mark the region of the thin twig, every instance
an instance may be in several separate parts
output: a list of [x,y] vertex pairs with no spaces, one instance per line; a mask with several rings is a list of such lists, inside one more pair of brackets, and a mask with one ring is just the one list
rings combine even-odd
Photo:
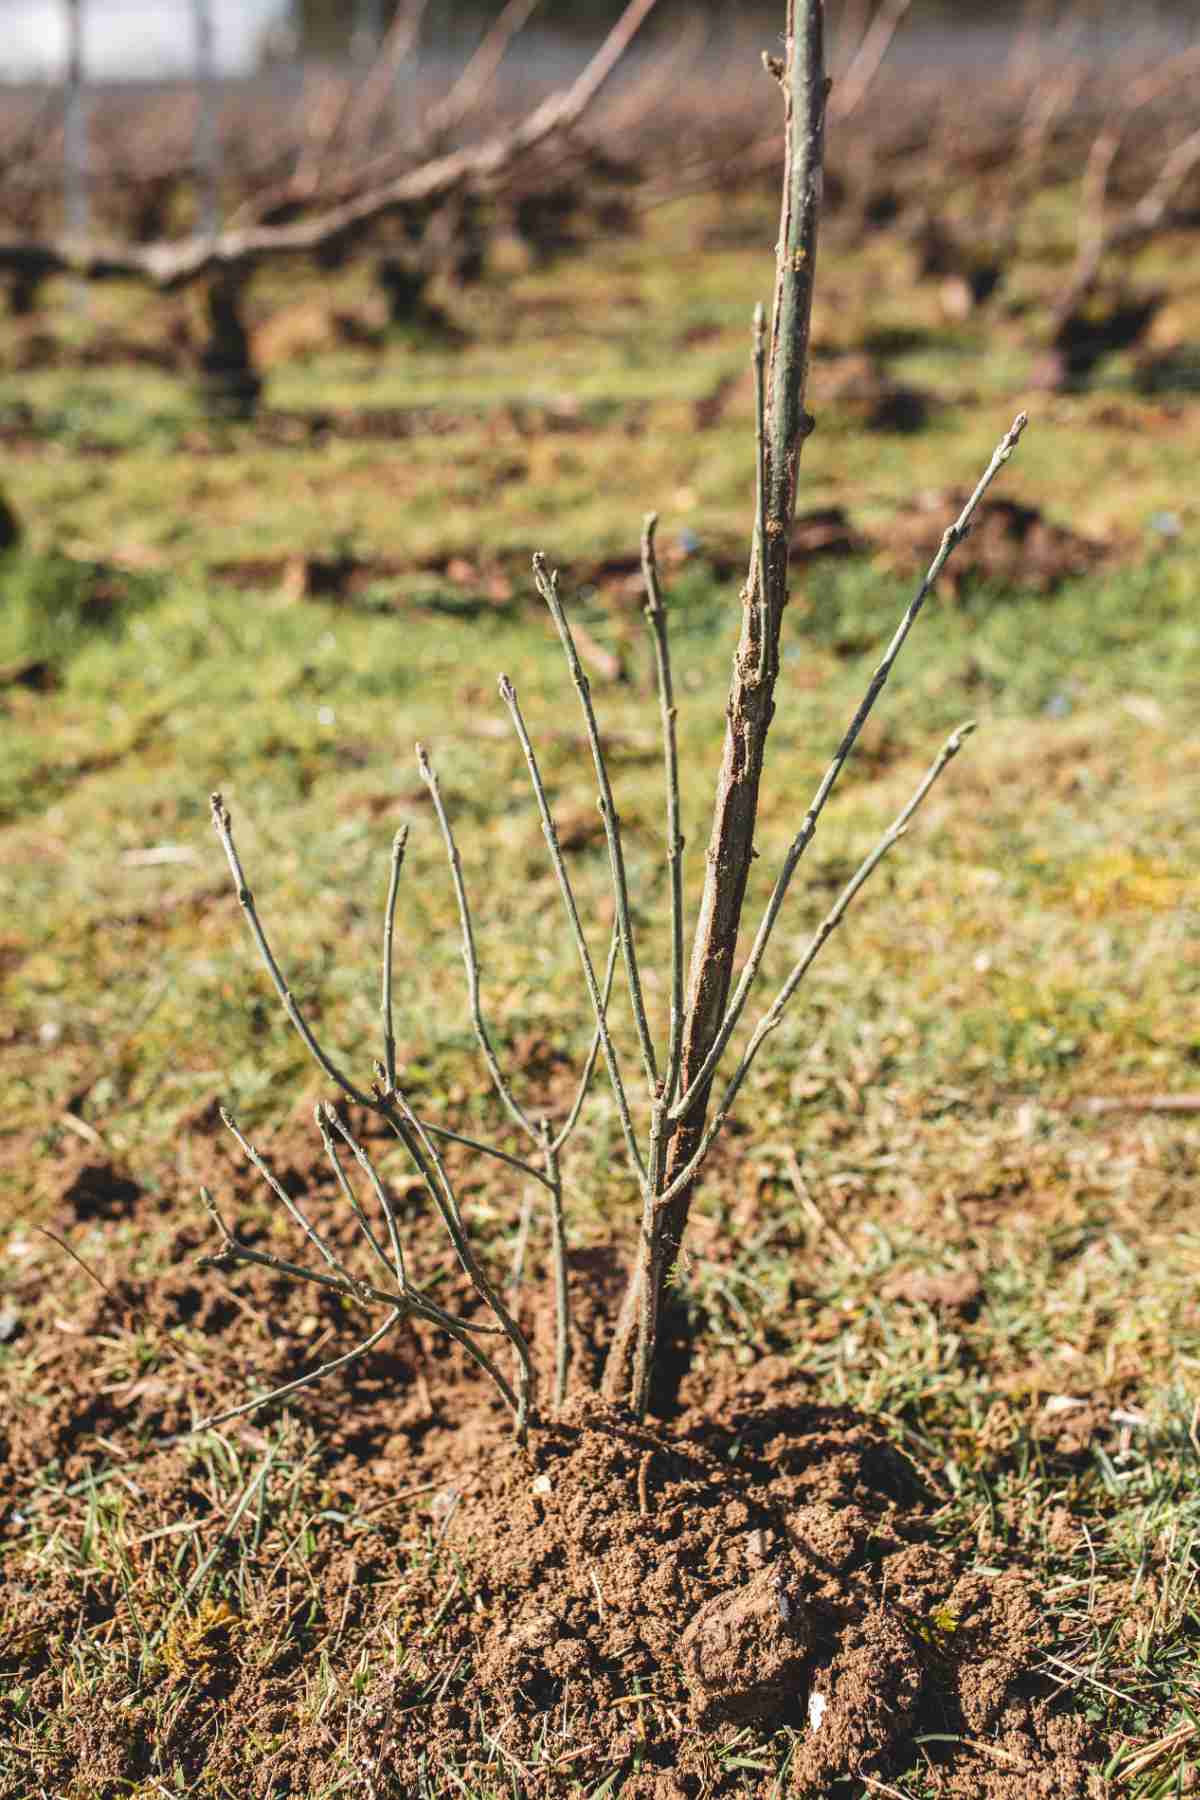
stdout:
[[908,824],[928,793],[975,726],[970,721],[952,733],[911,799],[846,885],[755,1029],[695,1154],[658,1198],[658,1207],[665,1207],[696,1173],[723,1126],[745,1078],[766,1037],[777,1027],[789,1002],[828,938],[842,922],[848,907],[883,858],[905,832]]
[[382,1181],[369,1157],[340,1116],[332,1106],[326,1106],[325,1118],[340,1134],[371,1184],[387,1226],[396,1277],[402,1289],[408,1286],[402,1245],[392,1203]]
[[202,1186],[199,1195],[222,1235],[222,1249],[198,1258],[198,1267],[223,1270],[240,1263],[253,1264],[323,1288],[361,1305],[371,1301],[404,1308],[411,1303],[405,1290],[389,1291],[351,1275],[332,1276],[296,1263],[273,1252],[259,1250],[243,1243],[234,1235],[221,1215],[208,1189]]
[[479,1263],[463,1227],[457,1199],[438,1149],[398,1089],[380,1100],[378,1104],[418,1166],[452,1240],[459,1259],[480,1298],[498,1320],[514,1349],[521,1373],[516,1425],[519,1435],[524,1432],[533,1396],[534,1374],[528,1346],[518,1324]]
[[240,1416],[305,1386],[369,1350],[402,1317],[419,1317],[449,1334],[493,1380],[516,1417],[518,1431],[523,1430],[528,1408],[528,1390],[519,1397],[489,1354],[474,1341],[474,1335],[510,1335],[503,1325],[485,1325],[449,1314],[426,1295],[408,1287],[402,1295],[388,1295],[364,1282],[355,1282],[349,1291],[331,1278],[239,1243],[230,1233],[206,1188],[200,1195],[221,1229],[225,1242],[219,1255],[200,1259],[199,1267],[222,1267],[229,1263],[255,1263],[299,1280],[334,1289],[351,1299],[382,1299],[392,1308],[383,1326],[353,1350],[325,1364],[308,1375],[225,1413],[201,1422],[190,1431],[164,1442],[173,1443],[228,1418]]
[[429,138],[443,136],[473,111],[492,81],[511,42],[524,27],[542,0],[508,0],[506,4],[447,93],[431,110],[423,124],[424,134]]
[[606,1009],[598,984],[536,757],[519,705],[516,690],[507,675],[499,677],[499,692],[509,711],[526,760],[546,841],[570,923],[594,1012],[627,1149],[641,1186],[645,1186],[646,1172],[637,1140],[618,1060],[607,1024]]
[[1059,1102],[1059,1110],[1080,1111],[1093,1115],[1122,1111],[1151,1114],[1188,1113],[1200,1113],[1200,1091],[1173,1094],[1093,1096]]
[[759,680],[767,674],[770,638],[769,592],[767,582],[767,510],[765,368],[765,313],[761,302],[756,305],[753,317],[752,356],[755,396],[756,471],[756,516],[755,535],[756,551],[751,566],[757,569],[757,592],[759,615]]
[[538,1129],[515,1098],[499,1064],[481,1009],[480,988],[481,976],[471,914],[462,868],[461,858],[441,793],[439,781],[422,745],[417,743],[416,756],[421,776],[430,793],[444,843],[459,912],[463,959],[466,972],[469,1004],[474,1031],[497,1094],[513,1121],[536,1143],[540,1142]]
[[509,1309],[515,1312],[523,1276],[533,1215],[534,1189],[528,1186],[523,1194],[512,1264],[507,1287]]
[[404,1262],[397,1243],[394,1249],[396,1260],[395,1266],[389,1261],[372,1228],[343,1169],[329,1129],[329,1121],[337,1122],[337,1114],[324,1103],[318,1103],[314,1109],[314,1117],[327,1155],[334,1170],[339,1186],[376,1257],[394,1279],[404,1283]]
[[263,1406],[290,1396],[367,1353],[382,1339],[402,1315],[395,1309],[373,1333],[350,1351],[320,1366],[314,1370],[265,1394],[201,1420],[186,1431],[158,1442],[157,1447],[168,1447],[216,1426],[247,1415]]
[[[327,1116],[347,1141],[375,1188],[385,1211],[401,1294],[388,1296],[349,1276],[344,1283],[237,1244],[204,1189],[201,1194],[225,1236],[224,1258],[262,1263],[299,1279],[329,1286],[351,1298],[381,1298],[393,1308],[393,1321],[411,1311],[441,1326],[492,1376],[515,1414],[518,1432],[524,1432],[533,1390],[533,1371],[524,1337],[478,1263],[463,1228],[454,1191],[430,1137],[394,1085],[366,1096],[343,1074],[317,1042],[296,1005],[267,940],[233,840],[230,817],[219,794],[212,795],[213,821],[234,877],[238,896],[263,961],[290,1019],[319,1066],[355,1102],[385,1117],[409,1152],[447,1228],[465,1273],[500,1325],[479,1327],[455,1319],[408,1285],[403,1276],[403,1258],[392,1210],[371,1161],[333,1111]],[[471,1331],[500,1332],[512,1341],[522,1373],[519,1396],[490,1357],[472,1340]],[[315,1375],[287,1385],[267,1399],[304,1387]],[[317,1372],[339,1366],[359,1352],[352,1352]],[[381,1333],[366,1341],[372,1345]]]
[[843,122],[860,106],[875,78],[898,28],[911,6],[913,0],[884,0],[864,35],[849,66],[834,87],[830,107],[830,116]]
[[[584,1104],[601,1046],[601,1034],[598,1027],[593,1036],[571,1107],[553,1145],[556,1154],[562,1150],[576,1126]],[[610,944],[602,995],[602,1003],[606,1012],[610,1000],[619,948],[619,937],[615,929]]]
[[556,1411],[565,1403],[570,1353],[570,1314],[567,1254],[562,1188],[557,1153],[547,1123],[543,1121],[543,1145],[550,1190],[551,1247],[554,1271],[556,1324],[555,1403]]
[[584,717],[586,733],[599,789],[599,805],[606,835],[617,920],[638,1041],[650,1093],[655,1093],[658,1079],[656,1059],[645,1011],[633,932],[619,818],[607,770],[588,679],[582,667],[558,589],[558,572],[550,570],[541,552],[533,557],[534,580],[557,628]]
[[396,1077],[395,1060],[395,1042],[392,999],[393,955],[394,924],[400,876],[408,837],[408,826],[404,825],[396,834],[392,846],[389,884],[385,913],[382,966],[382,986],[381,1009],[384,1031],[384,1062],[387,1086],[394,1087]]
[[[144,1309],[132,1304],[106,1283],[91,1265],[62,1237],[46,1225],[38,1224],[32,1227],[53,1242],[68,1255],[114,1304],[128,1316],[148,1326],[153,1323]],[[205,1365],[183,1348],[168,1333],[161,1333],[160,1342],[169,1352],[193,1371],[205,1372]]]
[[483,1141],[422,1119],[423,1130],[435,1136],[456,1143],[508,1165],[539,1182],[545,1182],[544,1174],[536,1166],[524,1159]]
[[666,1158],[673,1129],[669,1119],[669,1110],[664,1096],[656,1099],[652,1107],[648,1161],[648,1177],[643,1193],[640,1254],[641,1272],[639,1290],[639,1325],[633,1365],[631,1393],[633,1406],[639,1418],[643,1417],[648,1406],[658,1335],[658,1289],[653,1275],[657,1222],[661,1215],[659,1200],[665,1181]]
[[198,1267],[222,1269],[240,1263],[258,1265],[297,1280],[317,1285],[362,1305],[372,1301],[413,1313],[454,1332],[466,1332],[487,1335],[508,1335],[502,1324],[485,1324],[450,1314],[426,1294],[407,1282],[396,1291],[383,1290],[361,1278],[329,1276],[295,1263],[272,1252],[259,1251],[237,1239],[220,1213],[208,1189],[202,1186],[200,1196],[223,1237],[221,1251],[199,1258]]
[[669,1041],[663,1092],[668,1106],[674,1098],[680,1075],[684,999],[683,995],[684,973],[682,862],[684,843],[680,826],[680,801],[677,740],[677,716],[671,667],[667,611],[660,582],[655,545],[657,514],[649,513],[644,520],[641,548],[641,561],[646,594],[645,614],[653,636],[662,733],[666,802],[667,854],[671,915],[671,976]]
[[232,873],[239,902],[246,917],[260,955],[289,1019],[319,1067],[353,1101],[369,1108],[372,1103],[370,1097],[359,1090],[319,1045],[305,1021],[275,958],[258,915],[253,896],[245,877],[233,838],[231,819],[219,792],[211,796],[212,818]]
[[[352,143],[365,146],[394,93],[399,70],[416,47],[428,0],[403,0],[393,18],[360,89],[349,88],[344,111],[332,135],[334,141],[347,129]],[[326,144],[326,154],[333,145]]]
[[233,1116],[223,1108],[218,1108],[221,1121],[234,1137],[245,1155],[328,1265],[347,1283],[353,1283],[349,1271],[312,1225],[302,1210],[287,1193],[256,1149],[244,1136]]
[[796,868],[812,840],[826,804],[916,620],[954,548],[967,536],[975,511],[1001,468],[1010,458],[1028,421],[1022,412],[1000,442],[978,484],[955,522],[945,530],[937,553],[904,614],[856,712],[808,808],[801,827],[788,850],[736,988],[708,1054],[670,1113],[673,1119],[682,1118],[712,1078],[741,1015]]

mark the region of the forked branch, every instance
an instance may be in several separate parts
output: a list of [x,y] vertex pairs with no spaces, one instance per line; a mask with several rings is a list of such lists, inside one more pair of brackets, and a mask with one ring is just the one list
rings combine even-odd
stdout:
[[765,1039],[779,1025],[792,998],[831,935],[842,922],[851,903],[883,859],[903,835],[930,790],[976,726],[973,720],[955,729],[908,803],[846,884],[773,1001],[756,1026],[695,1154],[657,1198],[657,1206],[666,1208],[686,1184],[693,1180],[730,1114],[745,1079]]
[[824,808],[885,685],[916,620],[955,547],[965,539],[978,506],[1002,467],[1009,460],[1029,420],[1022,412],[1000,442],[975,489],[956,520],[946,528],[937,553],[906,610],[854,716],[847,729],[788,850],[737,985],[710,1051],[670,1115],[675,1119],[685,1116],[694,1093],[705,1089],[715,1073],[743,1011],[796,868],[812,840]]
[[[350,1184],[333,1147],[329,1126],[339,1131],[372,1184],[387,1226],[391,1254],[388,1258],[355,1197],[351,1206],[370,1251],[386,1266],[396,1285],[393,1291],[372,1288],[353,1277],[307,1220],[231,1120],[226,1120],[247,1155],[267,1180],[274,1193],[335,1273],[324,1276],[237,1243],[212,1204],[206,1200],[225,1240],[220,1256],[226,1262],[255,1262],[281,1270],[297,1280],[314,1281],[353,1299],[383,1300],[394,1308],[390,1323],[409,1315],[424,1317],[449,1332],[492,1377],[516,1416],[518,1430],[524,1430],[533,1396],[533,1372],[528,1347],[516,1321],[474,1254],[449,1177],[431,1136],[413,1112],[395,1081],[395,1043],[392,1016],[392,948],[394,911],[404,844],[403,834],[394,841],[384,931],[383,1013],[385,1060],[379,1070],[384,1079],[367,1093],[360,1089],[325,1050],[305,1020],[272,949],[242,867],[229,814],[219,793],[212,796],[213,821],[233,876],[238,897],[260,957],[291,1022],[320,1069],[354,1103],[378,1114],[388,1123],[408,1153],[447,1230],[463,1270],[497,1324],[480,1328],[453,1318],[409,1282],[394,1212],[381,1179],[363,1148],[331,1108],[319,1117],[322,1138],[342,1191],[350,1197]],[[518,1368],[517,1390],[473,1341],[472,1330],[501,1331],[511,1342]],[[297,1390],[315,1374],[253,1402],[228,1417]],[[387,1323],[351,1356],[364,1353],[389,1327]]]

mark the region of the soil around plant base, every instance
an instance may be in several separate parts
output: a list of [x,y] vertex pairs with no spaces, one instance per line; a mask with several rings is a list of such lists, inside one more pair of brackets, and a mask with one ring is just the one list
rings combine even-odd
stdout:
[[[683,1375],[671,1419],[642,1426],[582,1390],[519,1446],[494,1395],[443,1339],[409,1332],[305,1393],[290,1423],[277,1408],[225,1429],[244,1465],[224,1493],[213,1488],[212,1440],[164,1441],[196,1418],[350,1346],[359,1325],[319,1296],[308,1318],[273,1272],[254,1268],[225,1283],[193,1268],[207,1241],[200,1223],[175,1231],[158,1275],[95,1289],[67,1318],[37,1269],[17,1293],[19,1344],[37,1363],[38,1404],[12,1410],[0,1428],[0,1463],[21,1511],[0,1517],[0,1551],[9,1573],[0,1607],[0,1736],[33,1731],[47,1792],[109,1800],[163,1768],[257,1800],[319,1794],[352,1768],[340,1791],[370,1800],[457,1793],[550,1796],[607,1792],[641,1800],[725,1795],[832,1796],[884,1791],[922,1757],[924,1792],[957,1800],[1070,1800],[1095,1793],[1111,1747],[1046,1668],[1060,1635],[1052,1608],[1018,1555],[947,1530],[945,1498],[869,1416],[829,1404],[791,1360],[765,1356],[749,1372],[709,1358]],[[82,1144],[58,1159],[56,1226],[148,1229],[163,1202]],[[598,1249],[578,1253],[574,1369],[582,1389],[595,1374],[621,1287],[619,1262]],[[273,1144],[275,1171],[337,1247],[349,1248],[344,1210],[305,1161],[299,1132]],[[548,1391],[553,1312],[532,1283],[526,1316]],[[233,1513],[255,1463],[290,1445],[240,1524]],[[100,1545],[90,1558],[47,1567],[46,1543],[60,1532]],[[198,1134],[196,1176],[231,1177],[228,1153]],[[175,1349],[143,1373],[129,1349],[134,1335]],[[25,1800],[28,1776],[0,1757],[0,1796]],[[63,1694],[73,1656],[95,1659],[96,1672]],[[447,1264],[448,1297],[464,1312],[471,1304]],[[111,1539],[97,1535],[93,1516],[106,1492]],[[204,1552],[216,1581],[189,1585]],[[115,1463],[118,1480],[87,1491]]]
[[[439,1642],[438,1658],[372,1693],[373,1715],[403,1783],[415,1779],[432,1740],[461,1767],[481,1750],[477,1707],[503,1732],[503,1760],[529,1795],[569,1793],[571,1772],[624,1770],[620,1794],[651,1798],[759,1791],[745,1784],[754,1749],[783,1725],[797,1730],[784,1776],[764,1762],[761,1792],[825,1797],[856,1777],[881,1778],[929,1741],[928,1792],[1002,1800],[1089,1795],[1102,1757],[1086,1723],[1051,1699],[1052,1685],[1033,1673],[1054,1633],[1041,1598],[1021,1571],[981,1571],[937,1542],[938,1499],[881,1430],[851,1409],[816,1405],[782,1362],[683,1412],[670,1429],[646,1428],[584,1396],[521,1447],[501,1445],[450,1480],[445,1545],[461,1559],[469,1592]],[[419,1743],[398,1728],[413,1685],[457,1666],[471,1679],[437,1701]]]

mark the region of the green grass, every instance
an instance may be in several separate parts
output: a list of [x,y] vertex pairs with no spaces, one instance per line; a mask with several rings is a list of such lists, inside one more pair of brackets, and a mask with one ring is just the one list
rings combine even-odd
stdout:
[[[213,432],[179,382],[142,370],[40,371],[9,385],[33,421],[4,478],[29,540],[0,567],[0,666],[47,662],[57,686],[4,688],[0,799],[0,1215],[10,1243],[47,1223],[113,1277],[157,1281],[196,1222],[194,1120],[215,1093],[261,1134],[322,1090],[260,977],[209,821],[208,793],[224,792],[259,905],[298,997],[364,1079],[376,1050],[378,942],[391,833],[413,820],[399,919],[397,1031],[411,1090],[464,1121],[495,1128],[463,1009],[454,898],[411,746],[430,746],[456,826],[478,917],[488,1014],[505,1055],[539,1037],[578,1050],[588,1021],[521,761],[494,690],[500,669],[517,683],[557,809],[585,841],[570,857],[596,944],[606,936],[604,871],[575,700],[522,558],[542,544],[567,571],[633,548],[646,504],[659,506],[664,545],[694,530],[704,552],[670,573],[691,896],[699,881],[739,598],[705,559],[744,540],[750,503],[749,393],[738,389],[717,426],[696,430],[692,404],[746,365],[749,308],[769,287],[769,212],[760,250],[703,249],[716,208],[693,201],[653,216],[646,235],[460,302],[465,348],[394,344],[378,357],[333,351],[271,372],[271,404],[291,409],[426,408],[455,422],[401,439],[278,448],[241,425]],[[787,1354],[841,1399],[880,1416],[946,1492],[946,1538],[1023,1565],[1066,1601],[1059,1677],[1117,1745],[1108,1790],[1149,1800],[1194,1790],[1196,1465],[1195,1402],[1200,1354],[1195,1134],[1186,1118],[1085,1113],[1084,1098],[1197,1089],[1197,580],[1194,394],[1167,416],[1114,371],[1087,393],[1040,403],[1002,490],[1121,548],[1109,566],[1048,596],[981,586],[927,608],[806,861],[766,966],[767,993],[956,722],[975,715],[981,728],[831,945],[748,1086],[738,1127],[705,1185],[683,1275],[708,1359]],[[61,1754],[74,1706],[123,1705],[147,1742],[169,1743],[187,1668],[251,1617],[256,1655],[278,1654],[304,1720],[328,1716],[349,1740],[369,1727],[364,1695],[405,1653],[361,1600],[337,1644],[340,1557],[378,1528],[347,1499],[331,1502],[319,1435],[300,1409],[254,1441],[203,1438],[159,1514],[116,1482],[77,1492],[51,1463],[41,1478],[51,1520],[9,1540],[19,1578],[105,1594],[101,1625],[61,1627],[62,1708],[34,1723],[18,1679],[3,1694],[8,1742]],[[820,331],[841,348],[902,325],[920,334],[888,367],[945,398],[917,436],[866,435],[829,408],[805,453],[801,506],[839,504],[869,533],[918,489],[971,484],[1020,403],[1032,353],[1010,315],[948,328],[890,245],[828,259]],[[759,834],[752,915],[916,579],[865,557],[816,565],[795,579]],[[636,603],[601,593],[580,616],[628,657],[634,683],[596,686],[622,815],[655,1027],[665,1024],[662,781]],[[357,598],[296,600],[283,588],[233,589],[213,572],[224,561],[337,552],[403,565]],[[572,1229],[582,1244],[630,1236],[612,1107],[598,1095],[575,1152]],[[63,1223],[58,1172],[82,1130],[156,1198],[158,1221]],[[0,1374],[18,1405],[36,1408],[49,1309],[80,1304],[87,1281],[38,1240],[52,1300],[20,1299],[31,1329],[0,1349]],[[187,1325],[115,1330],[98,1351],[97,1382],[173,1373],[166,1337],[202,1361],[220,1352]],[[756,1794],[782,1782],[789,1744],[731,1732],[714,1754]],[[968,1312],[888,1295],[890,1282],[968,1273],[980,1286]],[[503,562],[513,595],[499,604],[428,567],[452,554]],[[484,1240],[500,1255],[512,1232],[516,1196],[491,1182],[477,1203]],[[179,1780],[166,1758],[138,1794],[239,1792],[237,1772]],[[1054,1396],[1100,1407],[1103,1427],[1066,1449]],[[480,1739],[485,1775],[451,1792],[509,1793],[513,1770]],[[273,1457],[229,1540],[204,1522],[229,1519],[269,1450]],[[266,1571],[280,1557],[299,1598],[284,1617]],[[932,1791],[922,1755],[892,1785],[913,1798]],[[94,303],[101,321],[155,303],[104,293]],[[133,1575],[128,1540],[172,1526]],[[594,1770],[575,1791],[619,1793],[622,1772]],[[1166,549],[1147,521],[1177,512],[1183,535]],[[437,1559],[410,1518],[414,1572]],[[805,1199],[789,1183],[790,1151],[804,1165]],[[334,302],[368,304],[352,275]]]

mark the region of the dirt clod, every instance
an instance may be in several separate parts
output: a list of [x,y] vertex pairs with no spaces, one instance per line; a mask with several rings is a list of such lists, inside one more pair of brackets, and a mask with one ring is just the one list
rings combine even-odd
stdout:
[[[1049,595],[1067,580],[1087,573],[1109,557],[1110,547],[1047,519],[1040,509],[1006,498],[988,498],[979,506],[969,535],[945,568],[941,583],[959,600],[973,582],[985,581]],[[884,566],[907,570],[933,556],[947,520],[957,516],[968,497],[965,489],[928,492],[898,512],[879,539],[878,556]]]
[[64,1190],[63,1198],[79,1222],[94,1218],[110,1219],[129,1216],[135,1208],[140,1192],[136,1183],[109,1164],[90,1161],[80,1168]]
[[806,1656],[812,1644],[813,1627],[801,1580],[785,1558],[771,1569],[763,1570],[742,1587],[710,1598],[701,1608],[681,1639],[680,1652],[698,1721],[709,1724],[721,1719],[769,1721],[801,1687]]

